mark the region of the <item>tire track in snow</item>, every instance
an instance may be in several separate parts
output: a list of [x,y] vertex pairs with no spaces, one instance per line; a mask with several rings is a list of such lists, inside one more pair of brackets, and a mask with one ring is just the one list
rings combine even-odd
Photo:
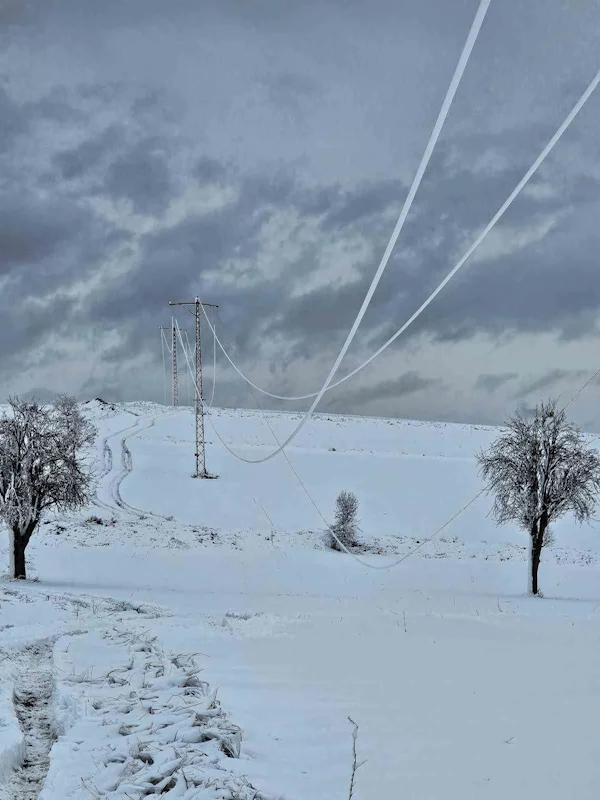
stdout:
[[16,715],[24,735],[24,759],[20,768],[14,773],[0,792],[0,797],[12,800],[37,800],[44,783],[49,767],[49,754],[55,739],[51,706],[53,683],[53,664],[52,660],[53,640],[42,640],[31,644],[15,652],[11,657],[18,673],[13,695],[13,701]]
[[[114,458],[112,449],[109,442],[112,439],[122,435],[138,427],[141,419],[137,417],[134,423],[110,434],[102,439],[102,455],[101,468],[99,478],[99,484],[96,488],[92,502],[96,506],[112,513],[125,510],[116,505],[112,505],[101,498],[99,494],[100,486],[103,480],[107,478],[113,471],[114,467]],[[112,487],[113,481],[110,481],[107,490],[107,494],[113,498]]]
[[163,515],[131,505],[124,500],[121,494],[121,487],[124,481],[131,473],[134,467],[132,454],[127,444],[127,440],[153,428],[158,418],[162,419],[175,415],[176,410],[165,414],[155,415],[147,420],[148,424],[143,427],[139,425],[140,421],[121,432],[126,434],[121,440],[121,471],[113,477],[109,485],[109,490],[116,507],[140,519],[150,516],[166,521],[173,519]]

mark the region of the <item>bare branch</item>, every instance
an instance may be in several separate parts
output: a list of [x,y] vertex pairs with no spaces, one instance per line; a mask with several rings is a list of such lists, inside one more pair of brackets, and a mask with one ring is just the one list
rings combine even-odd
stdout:
[[82,413],[74,398],[62,394],[58,399],[54,407],[42,405],[36,402],[10,398],[10,411],[0,418],[0,516],[16,537],[15,554],[18,546],[24,551],[44,512],[51,508],[61,511],[76,510],[88,504],[92,483],[92,475],[85,458],[87,449],[94,443],[96,430]]
[[[477,455],[482,476],[488,484],[488,491],[494,494],[493,516],[499,524],[515,522],[530,534],[538,565],[542,548],[552,542],[550,525],[568,513],[572,513],[578,523],[589,521],[593,514],[600,488],[600,457],[597,451],[589,448],[580,430],[567,420],[565,411],[558,408],[555,400],[540,404],[531,419],[518,414],[508,419],[505,430],[486,452]],[[537,565],[535,569],[537,585]]]

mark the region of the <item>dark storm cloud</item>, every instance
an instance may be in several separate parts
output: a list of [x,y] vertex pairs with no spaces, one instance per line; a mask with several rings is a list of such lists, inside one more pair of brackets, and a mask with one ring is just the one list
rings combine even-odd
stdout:
[[[141,307],[140,315],[148,318],[158,314],[164,320],[168,315],[167,300],[176,295],[194,297],[201,288],[204,298],[214,292],[231,327],[230,334],[243,354],[261,347],[263,337],[280,329],[290,341],[285,365],[297,358],[317,353],[325,338],[338,335],[349,322],[352,313],[360,304],[364,291],[362,281],[339,288],[331,287],[294,302],[289,301],[290,288],[303,283],[319,266],[319,242],[306,244],[284,274],[266,281],[261,274],[260,263],[264,243],[261,238],[266,226],[277,214],[293,211],[299,213],[302,219],[321,218],[324,232],[351,218],[355,225],[364,224],[373,213],[373,206],[385,202],[372,187],[343,195],[337,187],[309,190],[287,175],[261,176],[251,175],[238,179],[217,161],[202,159],[199,166],[200,176],[208,182],[230,180],[238,191],[236,199],[215,211],[188,217],[173,227],[140,237],[140,258],[137,266],[90,300],[89,312],[92,318],[117,319],[125,317],[127,308]],[[145,336],[140,327],[123,347],[136,349],[144,346]],[[233,257],[242,264],[235,280],[227,281],[227,265]],[[388,186],[383,188],[383,198],[390,199]],[[266,317],[265,328],[258,328],[257,322]],[[335,314],[337,306],[345,311]]]
[[104,189],[114,197],[131,201],[136,213],[158,215],[164,212],[173,196],[172,179],[168,162],[168,156],[165,151],[165,142],[150,138],[139,143],[126,153],[118,157],[110,166],[107,171]]
[[24,107],[31,118],[37,122],[43,121],[47,121],[59,124],[63,123],[80,124],[85,120],[85,115],[72,104],[66,90],[62,87],[58,87],[36,101],[28,102]]
[[[580,218],[571,213],[540,241],[535,241],[518,249],[516,253],[504,254],[482,263],[469,266],[469,275],[461,276],[445,293],[443,300],[426,311],[418,328],[433,330],[440,341],[465,339],[482,330],[495,334],[510,330],[522,332],[556,331],[566,338],[576,338],[596,330],[598,305],[595,289],[597,285],[597,261],[595,254],[600,246],[600,231],[582,223],[581,217],[597,216],[600,206],[579,209]],[[535,218],[528,221],[535,224]]]
[[315,80],[294,72],[285,71],[266,77],[263,81],[263,86],[269,102],[294,125],[301,127],[306,114],[311,112],[315,104],[321,101],[323,94],[319,83]]
[[59,169],[62,176],[66,181],[83,176],[98,167],[106,156],[123,143],[124,132],[118,125],[113,124],[102,130],[99,134],[88,139],[74,148],[62,150],[53,157],[54,165]]
[[[167,301],[202,296],[221,305],[221,314],[242,359],[250,358],[274,377],[288,366],[302,392],[304,364],[330,353],[345,338],[387,242],[475,8],[476,0],[457,0],[450,15],[441,0],[360,2],[300,3],[177,0],[167,11],[161,0],[86,2],[75,0],[1,4],[5,25],[0,67],[10,77],[0,88],[0,273],[6,277],[0,307],[11,331],[2,347],[5,371],[9,353],[30,350],[32,364],[45,331],[76,340],[90,327],[116,332],[86,387],[99,386],[125,397],[136,388],[135,375],[113,378],[119,363],[159,357],[152,332],[171,319]],[[597,56],[599,1],[582,0],[576,11],[540,0],[512,0],[492,8],[452,113],[395,252],[358,335],[355,358],[376,333],[383,340],[407,318],[450,269],[517,183],[584,87]],[[440,350],[483,334],[551,333],[573,341],[595,332],[600,308],[596,252],[600,252],[600,186],[597,97],[592,101],[491,239],[483,259],[469,263],[405,336],[437,341]],[[379,402],[394,408],[394,398],[421,391],[432,396],[448,383],[411,372],[337,399],[339,410]],[[510,390],[519,366],[509,372],[470,377],[470,385],[485,398]],[[520,388],[525,396],[578,377],[577,370],[554,370]],[[221,403],[235,395],[233,384],[224,388]],[[92,289],[75,287],[97,277]]]
[[[0,347],[1,370],[6,370],[14,365],[35,364],[35,348],[52,336],[65,336],[67,340],[86,334],[95,321],[78,318],[78,300],[73,291],[77,282],[89,279],[101,267],[102,261],[124,241],[124,235],[76,204],[63,201],[45,204],[38,201],[16,203],[7,215],[0,206],[0,250],[8,260],[3,261],[5,279],[0,297],[0,310],[4,323]],[[69,225],[60,224],[67,219],[71,220]]]
[[53,91],[34,102],[20,102],[4,94],[4,105],[10,109],[13,129],[20,136],[4,137],[3,142],[7,147],[2,164],[2,177],[0,183],[0,276],[3,280],[0,308],[4,324],[0,347],[0,367],[5,377],[17,364],[20,368],[42,366],[44,357],[37,348],[53,337],[62,335],[69,339],[81,333],[80,325],[75,324],[78,302],[74,288],[78,282],[87,280],[127,238],[127,234],[94,213],[87,201],[66,191],[64,186],[49,181],[45,163],[18,163],[19,148],[29,135],[34,137],[48,120],[53,123],[72,125],[78,114],[55,113],[56,109],[69,108],[69,101],[62,92]]
[[0,0],[0,33],[3,26],[9,28],[15,25],[21,24],[31,18],[31,9],[32,3],[27,0]]
[[226,178],[227,174],[227,170],[225,166],[215,159],[204,156],[197,160],[192,173],[200,184],[210,183],[214,183]]
[[[357,409],[372,402],[400,398],[436,387],[440,388],[444,385],[441,380],[425,378],[415,371],[408,371],[398,378],[386,381],[374,386],[348,392],[348,398]],[[338,399],[338,406],[341,401]]]
[[[142,236],[138,266],[92,298],[89,311],[93,318],[123,319],[128,308],[141,305],[140,318],[168,314],[165,304],[177,285],[179,294],[194,296],[201,286],[203,294],[215,292],[224,309],[236,308],[231,317],[232,333],[245,355],[261,345],[260,337],[282,335],[290,342],[282,364],[288,365],[301,358],[312,357],[343,338],[363,297],[377,261],[367,257],[358,263],[359,276],[350,282],[327,286],[290,299],[290,288],[301,285],[322,266],[318,256],[326,238],[358,234],[373,245],[373,253],[382,253],[406,189],[399,181],[386,181],[343,190],[338,186],[306,187],[289,174],[240,176],[215,159],[201,158],[194,173],[201,183],[218,183],[236,188],[236,199],[213,212],[188,217],[174,227]],[[595,258],[589,251],[589,228],[575,260],[567,226],[575,206],[580,219],[597,211],[590,185],[594,180],[585,175],[582,192],[575,186],[553,196],[523,197],[508,220],[512,236],[524,233],[550,215],[569,214],[545,238],[469,267],[415,325],[410,334],[427,332],[442,340],[461,340],[482,331],[495,332],[510,330],[560,331],[566,336],[577,325],[578,335],[593,328],[598,304],[592,288],[596,281]],[[364,325],[367,331],[383,318],[393,320],[390,333],[404,320],[456,260],[523,173],[523,160],[515,157],[522,143],[522,131],[517,131],[503,143],[505,166],[479,175],[463,166],[467,153],[486,155],[483,141],[455,139],[439,151],[426,181],[422,200],[417,203]],[[322,238],[306,245],[282,276],[261,281],[262,232],[276,214],[294,211],[305,221],[314,220]],[[232,258],[239,259],[238,283],[222,281]],[[141,326],[123,346],[141,349],[145,345]],[[563,269],[566,258],[575,261],[579,279],[572,281],[573,271]],[[491,391],[493,380],[479,382],[476,387]],[[263,328],[257,328],[257,321],[266,317]]]
[[[0,250],[2,254],[1,269],[2,273],[11,273],[14,280],[27,284],[35,274],[36,289],[50,288],[52,276],[48,267],[52,267],[57,279],[72,279],[74,264],[71,259],[76,250],[80,253],[85,252],[97,242],[98,231],[93,231],[93,221],[88,210],[67,198],[49,196],[43,199],[35,192],[24,192],[19,195],[7,192],[0,195]],[[105,222],[98,220],[98,230],[105,230]],[[85,269],[83,263],[80,268]]]
[[29,126],[29,119],[23,108],[11,98],[5,87],[0,84],[0,155],[9,150],[19,136],[25,134]]
[[549,390],[568,379],[572,379],[580,380],[588,375],[587,371],[583,370],[576,370],[554,369],[540,377],[523,383],[514,394],[516,399],[524,398],[532,394],[538,394],[542,391]]
[[475,383],[475,387],[491,393],[518,377],[518,373],[512,372],[507,372],[500,374],[483,374],[479,376]]
[[[532,331],[560,331],[565,336],[579,336],[594,329],[599,305],[594,287],[597,282],[596,252],[600,252],[600,229],[591,222],[600,212],[600,183],[587,175],[551,195],[521,196],[503,221],[509,245],[496,256],[479,263],[475,256],[439,298],[429,307],[408,334],[430,332],[440,340],[466,339],[481,331],[496,333],[512,329]],[[479,174],[462,166],[471,156],[486,153],[482,142],[456,137],[448,146],[443,146],[431,166],[419,200],[414,207],[372,305],[371,320],[390,318],[389,334],[408,317],[455,263],[510,192],[527,167],[521,150],[522,131],[518,131],[503,138],[503,161],[507,166]],[[359,232],[371,239],[377,258],[363,266],[364,279],[340,290],[330,287],[311,293],[290,304],[285,317],[274,323],[274,327],[296,332],[308,317],[315,321],[312,331],[325,327],[328,336],[334,320],[346,319],[349,307],[356,306],[357,295],[363,294],[392,229],[391,215],[382,221],[383,212],[396,212],[406,190],[397,181],[360,187],[341,196],[328,195],[329,207],[322,218],[321,229],[343,229],[346,233]],[[549,221],[551,230],[538,237],[534,230]],[[522,236],[523,244],[509,244]]]
[[390,205],[394,207],[398,204],[399,198],[405,194],[405,189],[400,182],[391,180],[374,185],[362,186],[354,190],[341,193],[335,200],[330,196],[323,228],[340,229],[366,222],[372,223],[374,217],[389,209]]

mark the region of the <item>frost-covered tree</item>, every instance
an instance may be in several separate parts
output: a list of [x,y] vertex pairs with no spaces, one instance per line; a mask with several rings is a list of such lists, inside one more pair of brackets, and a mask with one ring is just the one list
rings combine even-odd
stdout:
[[505,430],[487,451],[479,454],[478,459],[482,476],[488,484],[488,491],[495,495],[493,514],[499,525],[513,521],[530,534],[529,587],[531,594],[538,595],[538,571],[543,547],[550,542],[550,525],[570,511],[579,523],[589,520],[593,513],[600,487],[600,455],[588,447],[580,430],[567,420],[564,410],[559,410],[556,401],[551,400],[537,407],[532,417],[528,418],[519,413],[508,419]]
[[0,419],[0,514],[11,534],[11,565],[13,577],[26,579],[25,550],[44,513],[51,509],[62,511],[76,510],[88,504],[93,479],[85,457],[87,448],[93,443],[96,435],[95,428],[85,419],[74,398],[61,394],[52,407],[17,398],[9,400],[10,408]]
[[347,549],[356,544],[358,529],[358,500],[355,494],[344,490],[340,493],[336,499],[335,521],[331,528],[331,548],[338,550],[344,550],[338,541],[338,538]]

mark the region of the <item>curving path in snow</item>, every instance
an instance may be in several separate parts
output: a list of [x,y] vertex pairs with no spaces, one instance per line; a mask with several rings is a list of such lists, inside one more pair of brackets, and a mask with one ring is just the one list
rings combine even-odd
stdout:
[[[134,468],[134,460],[128,444],[129,440],[154,427],[157,419],[170,415],[175,412],[165,412],[141,417],[137,417],[134,423],[119,429],[107,435],[102,439],[101,450],[99,479],[93,500],[94,505],[105,510],[118,515],[122,513],[140,519],[150,516],[162,519],[169,518],[151,510],[134,506],[125,501],[122,495],[121,488],[124,481],[132,472]],[[114,452],[118,446],[120,456],[118,462]]]

